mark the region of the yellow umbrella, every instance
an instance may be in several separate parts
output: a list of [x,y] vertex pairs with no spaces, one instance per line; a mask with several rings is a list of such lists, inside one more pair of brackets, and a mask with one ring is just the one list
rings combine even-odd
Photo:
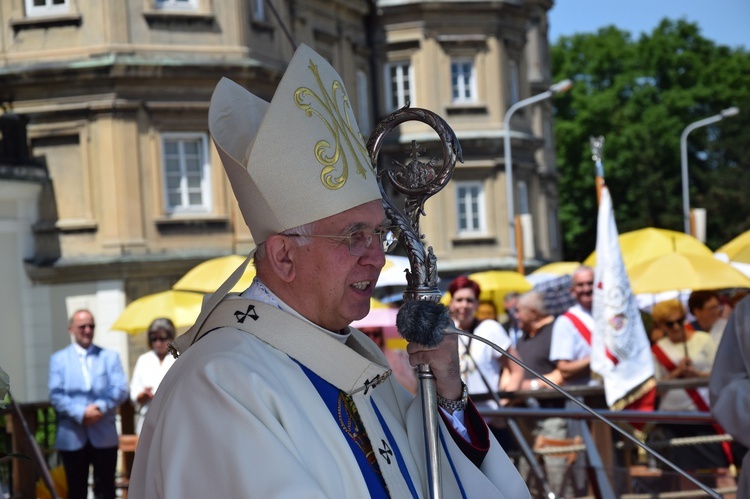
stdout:
[[[688,234],[671,230],[655,228],[645,228],[621,234],[618,238],[625,267],[629,269],[633,266],[666,254],[674,253],[689,254],[695,254],[709,257],[713,255],[710,249],[696,238]],[[592,267],[596,267],[596,255],[594,251],[583,263]]]
[[688,254],[672,252],[632,266],[627,270],[630,280],[632,292],[636,294],[645,293],[656,293],[675,290],[715,290],[731,288],[750,288],[750,279],[728,264],[720,261],[710,255]]
[[[523,293],[531,290],[532,286],[523,275],[515,271],[499,270],[491,270],[471,274],[467,276],[481,287],[479,301],[490,301],[494,303],[499,314],[504,313],[503,301],[506,294],[512,291]],[[450,302],[450,297],[447,293],[441,298],[440,302],[446,305]]]
[[569,275],[581,265],[581,262],[569,261],[561,261],[557,262],[553,262],[542,266],[530,273],[530,275],[549,274],[547,275],[560,276]]
[[164,317],[171,319],[177,329],[192,326],[199,314],[203,298],[203,294],[187,291],[169,290],[139,298],[129,304],[110,328],[114,330],[126,331],[131,334],[135,334],[145,331],[154,319]]
[[[218,289],[226,280],[245,260],[247,256],[237,255],[230,255],[216,258],[202,262],[190,270],[172,286],[172,290],[191,291],[202,293],[212,293]],[[251,261],[240,279],[230,291],[235,292],[241,292],[247,289],[250,285],[256,273]]]
[[727,255],[729,261],[733,262],[750,264],[750,231],[746,231],[733,239],[718,249],[717,249],[716,253],[723,253]]

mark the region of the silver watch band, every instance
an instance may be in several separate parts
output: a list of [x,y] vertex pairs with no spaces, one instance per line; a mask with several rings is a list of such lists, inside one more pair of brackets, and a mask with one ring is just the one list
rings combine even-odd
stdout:
[[460,399],[456,400],[450,400],[443,397],[437,394],[437,402],[439,406],[449,411],[453,412],[459,410],[465,410],[467,404],[468,396],[468,392],[466,384],[462,382],[462,394]]

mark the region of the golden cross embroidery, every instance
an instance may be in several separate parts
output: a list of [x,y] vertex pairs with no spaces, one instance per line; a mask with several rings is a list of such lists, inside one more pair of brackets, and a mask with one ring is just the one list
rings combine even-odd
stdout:
[[[341,82],[337,80],[332,83],[330,92],[327,91],[320,77],[317,66],[311,60],[309,67],[314,76],[319,88],[319,94],[307,87],[301,87],[296,90],[294,97],[296,105],[303,110],[308,117],[314,115],[318,116],[330,132],[334,144],[323,138],[315,144],[314,156],[323,167],[321,171],[321,181],[326,188],[333,190],[343,187],[347,181],[349,173],[350,162],[356,165],[356,172],[366,178],[367,172],[365,165],[374,175],[374,170],[370,162],[361,134],[355,131],[350,119],[351,105],[348,97]],[[337,172],[337,166],[341,162],[341,171]],[[312,107],[315,102],[319,106]]]

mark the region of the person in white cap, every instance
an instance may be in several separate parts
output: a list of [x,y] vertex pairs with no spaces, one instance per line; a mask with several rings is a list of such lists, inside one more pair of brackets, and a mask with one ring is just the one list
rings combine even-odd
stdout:
[[[245,220],[258,246],[254,254],[257,277],[244,294],[224,296],[233,283],[231,278],[206,303],[196,325],[173,344],[182,353],[159,387],[141,432],[130,483],[130,496],[139,498],[272,497],[306,498],[427,497],[429,487],[420,402],[395,382],[381,349],[349,323],[368,314],[371,295],[385,260],[388,226],[375,173],[350,108],[348,96],[336,71],[321,57],[304,44],[295,53],[269,105],[226,78],[217,85],[209,110],[209,128]],[[466,396],[459,374],[456,336],[449,336],[433,350],[413,343],[408,346],[411,364],[430,364],[435,375],[440,404],[441,487],[445,497],[530,497],[523,481]]]

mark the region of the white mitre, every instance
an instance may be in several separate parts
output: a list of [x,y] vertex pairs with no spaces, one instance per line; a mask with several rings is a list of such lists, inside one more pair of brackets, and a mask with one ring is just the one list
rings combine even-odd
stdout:
[[262,243],[271,235],[334,215],[381,197],[374,170],[350,105],[350,100],[339,75],[328,62],[306,45],[301,45],[296,51],[269,104],[225,77],[219,82],[212,96],[209,112],[209,128],[242,213],[256,244]]

